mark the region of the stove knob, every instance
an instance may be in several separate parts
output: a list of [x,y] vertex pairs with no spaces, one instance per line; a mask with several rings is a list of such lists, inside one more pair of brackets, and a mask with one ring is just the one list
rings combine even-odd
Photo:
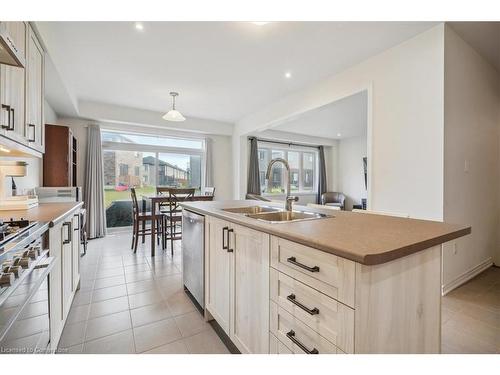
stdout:
[[21,258],[19,265],[20,266],[25,269],[29,268],[29,267],[31,263],[31,259],[28,257],[25,257]]
[[37,251],[36,249],[32,249],[31,251],[30,249],[27,256],[33,260],[35,260],[36,259],[38,254],[37,255]]
[[17,266],[18,266],[21,260],[21,257],[15,257],[12,262],[12,265]]
[[0,287],[7,287],[12,285],[15,279],[15,277],[13,273],[2,273],[0,276]]

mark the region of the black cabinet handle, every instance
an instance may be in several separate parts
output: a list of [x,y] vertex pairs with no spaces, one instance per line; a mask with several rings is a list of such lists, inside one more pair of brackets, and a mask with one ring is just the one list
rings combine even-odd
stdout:
[[311,315],[315,315],[319,314],[319,309],[315,307],[312,309],[307,308],[307,307],[296,300],[296,296],[293,294],[289,294],[291,295],[287,296],[287,300],[297,306]]
[[319,354],[319,351],[315,348],[314,348],[311,350],[310,350],[303,344],[298,340],[295,337],[295,332],[292,330],[290,330],[286,335],[291,341],[302,349],[305,353],[310,354]]
[[63,240],[63,244],[67,244],[71,243],[72,239],[72,223],[70,222],[64,222],[63,225],[63,227],[67,227],[68,228],[67,232],[68,236],[67,235],[67,240]]
[[222,249],[224,250],[228,250],[228,244],[226,244],[226,239],[228,239],[226,232],[230,228],[226,227],[223,227],[222,230]]
[[234,250],[235,249],[231,249],[229,245],[230,245],[229,237],[229,233],[234,232],[234,229],[230,228],[232,229],[228,229],[227,234],[227,252],[233,252]]
[[12,119],[11,117],[12,124],[10,129],[7,130],[14,130],[15,128],[15,110],[14,108],[10,108],[10,110],[12,113]]
[[295,257],[289,257],[288,259],[287,257],[287,262],[291,263],[301,268],[311,272],[319,272],[319,270],[320,270],[318,266],[310,267],[301,263],[297,262]]
[[2,104],[1,108],[3,109],[1,110],[6,110],[8,114],[8,118],[7,125],[1,124],[2,128],[8,130],[13,130],[10,128],[11,122],[11,115],[10,106],[8,105]]
[[[33,137],[32,139],[30,138],[29,137],[28,142],[36,142],[36,126],[33,124],[28,124],[28,129],[33,128]],[[28,132],[29,134],[29,131]]]

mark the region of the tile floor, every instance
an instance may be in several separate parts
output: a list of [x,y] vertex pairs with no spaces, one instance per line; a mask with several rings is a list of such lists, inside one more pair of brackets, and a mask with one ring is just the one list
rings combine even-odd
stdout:
[[170,252],[159,250],[154,258],[149,257],[149,244],[140,245],[136,255],[130,250],[130,233],[114,233],[102,239],[90,241],[87,255],[81,258],[81,286],[75,297],[59,345],[59,353],[220,353],[230,353],[210,325],[206,323],[201,315],[183,291],[181,273],[180,242],[176,246],[174,257],[170,257]]
[[[158,251],[156,257],[150,258],[148,243],[140,245],[135,256],[130,249],[130,233],[114,233],[103,239],[90,241],[87,255],[81,259],[81,288],[77,293],[60,342],[60,353],[230,353],[210,325],[205,322],[182,288],[180,246],[178,242],[173,259],[168,252]],[[443,298],[442,319],[442,353],[500,353],[500,268],[492,267]]]
[[443,298],[442,309],[442,353],[500,353],[500,267],[491,267],[465,284],[451,292]]

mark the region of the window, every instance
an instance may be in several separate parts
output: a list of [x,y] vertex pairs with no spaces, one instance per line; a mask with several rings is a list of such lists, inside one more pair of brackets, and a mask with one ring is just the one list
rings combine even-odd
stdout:
[[271,144],[259,148],[258,152],[259,156],[259,167],[261,188],[262,194],[283,194],[285,191],[286,178],[285,171],[283,164],[277,163],[273,165],[269,182],[265,180],[268,163],[275,158],[282,158],[288,161],[290,169],[290,179],[291,191],[297,193],[307,193],[315,191],[316,181],[316,174],[317,151],[305,151],[305,147],[293,147],[281,148]]
[[142,194],[154,193],[157,186],[165,186],[185,188],[189,187],[201,190],[203,185],[205,146],[204,140],[194,139],[181,139],[150,135],[121,133],[103,130],[101,133],[102,139],[104,175],[106,215],[108,227],[126,226],[131,225],[132,217],[130,188],[134,187],[140,201]]

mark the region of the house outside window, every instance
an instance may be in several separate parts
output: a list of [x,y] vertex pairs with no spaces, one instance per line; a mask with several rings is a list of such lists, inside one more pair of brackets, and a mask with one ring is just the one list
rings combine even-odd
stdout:
[[267,182],[265,178],[268,164],[273,158],[282,158],[288,161],[290,167],[291,187],[291,191],[295,193],[315,193],[317,184],[317,167],[318,153],[311,148],[307,148],[298,146],[285,146],[270,144],[259,144],[258,154],[259,158],[259,172],[261,188],[261,192],[265,195],[275,195],[284,194],[285,190],[286,178],[284,166],[280,163],[274,165],[271,172],[271,181]]

